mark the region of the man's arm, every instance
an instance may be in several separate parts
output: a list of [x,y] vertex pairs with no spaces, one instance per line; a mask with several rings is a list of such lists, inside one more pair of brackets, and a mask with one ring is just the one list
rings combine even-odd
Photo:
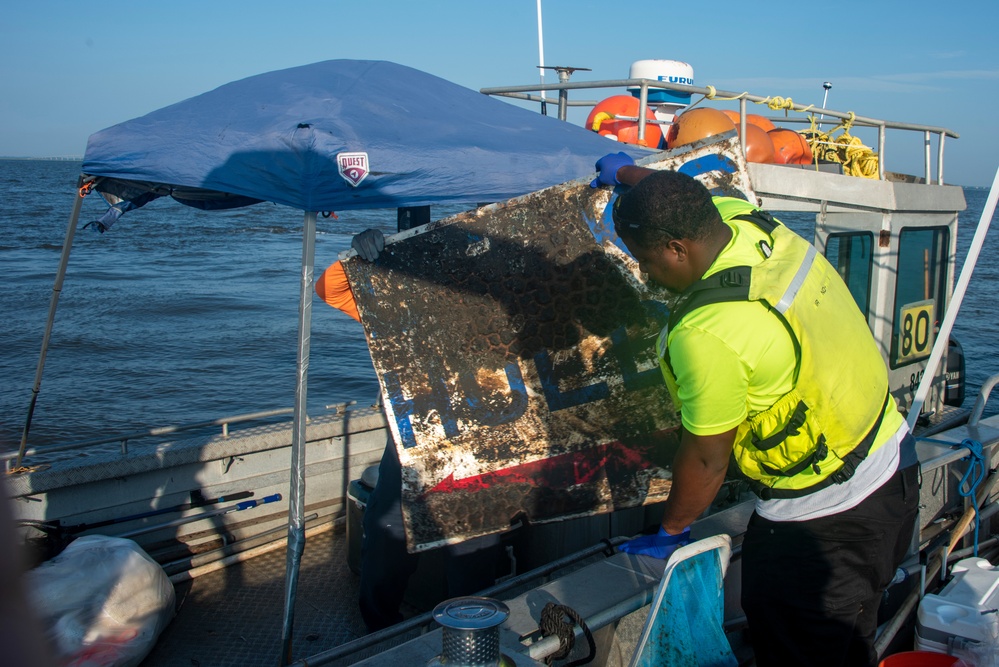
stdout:
[[681,443],[672,467],[672,487],[665,504],[662,526],[667,533],[675,536],[689,526],[710,506],[726,476],[737,428],[725,432],[707,436],[695,435],[683,428]]
[[634,161],[630,156],[623,152],[618,152],[605,155],[596,162],[597,177],[589,185],[593,187],[623,185],[632,187],[655,170],[635,166]]
[[616,179],[620,184],[628,186],[633,186],[642,180],[647,176],[655,172],[655,170],[644,167],[633,165],[623,165],[616,171]]
[[681,436],[681,443],[673,464],[673,480],[660,529],[657,534],[637,537],[619,546],[620,551],[631,554],[650,556],[661,559],[668,559],[673,552],[690,541],[690,526],[710,505],[724,480],[737,429],[710,436],[696,436],[684,429]]

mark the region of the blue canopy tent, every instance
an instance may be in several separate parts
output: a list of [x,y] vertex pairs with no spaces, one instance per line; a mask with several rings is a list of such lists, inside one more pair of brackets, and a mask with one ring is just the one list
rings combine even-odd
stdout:
[[[289,663],[298,568],[304,547],[304,470],[305,416],[316,218],[318,212],[504,200],[591,174],[595,161],[605,153],[622,150],[639,159],[651,151],[617,143],[580,128],[486,96],[415,69],[384,61],[333,60],[249,77],[101,131],[89,137],[80,184],[98,190],[112,206],[96,225],[100,231],[108,230],[123,213],[163,196],[203,209],[233,208],[268,201],[304,210],[297,373],[292,450],[287,583],[281,659]],[[69,221],[17,464],[23,455],[62,282],[81,208],[78,197]],[[363,156],[357,171],[343,170],[337,156]]]
[[[338,60],[272,72],[244,79],[91,135],[83,164],[83,173],[99,177],[96,189],[133,202],[165,195],[202,208],[225,208],[269,201],[308,211],[323,211],[499,201],[586,175],[600,155],[623,149],[636,157],[650,153],[640,148],[615,143],[583,129],[491,98],[418,70],[387,62]],[[366,152],[371,173],[356,187],[339,176],[336,155],[354,152]]]

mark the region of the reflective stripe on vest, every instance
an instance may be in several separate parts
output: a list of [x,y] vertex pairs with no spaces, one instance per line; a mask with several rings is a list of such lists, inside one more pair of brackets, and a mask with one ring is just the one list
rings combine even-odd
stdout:
[[810,246],[806,253],[805,257],[799,268],[787,289],[779,301],[773,307],[783,315],[790,307],[801,288],[812,266],[817,254],[817,250],[814,246]]

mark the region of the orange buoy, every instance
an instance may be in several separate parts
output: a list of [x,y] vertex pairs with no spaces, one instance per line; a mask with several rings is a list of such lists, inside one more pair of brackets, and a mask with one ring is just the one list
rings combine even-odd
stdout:
[[747,161],[757,163],[773,163],[775,160],[775,147],[768,134],[764,129],[756,125],[747,123],[746,130],[746,146],[745,151]]
[[763,116],[756,114],[747,114],[747,124],[749,123],[758,126],[766,131],[770,131],[776,127],[773,122]]
[[[758,114],[747,113],[746,118],[747,126],[752,124],[762,128],[766,131],[770,131],[776,127],[770,120]],[[733,122],[738,129],[740,122],[740,116],[739,111],[727,110],[722,110]]]
[[667,148],[673,148],[691,143],[709,137],[735,130],[736,126],[721,110],[703,107],[688,110],[677,116],[667,133],[666,140]]
[[[585,122],[585,127],[601,135],[621,142],[658,148],[662,139],[662,130],[655,122],[645,123],[645,139],[640,142],[638,138],[638,116],[640,103],[638,99],[629,95],[615,95],[601,101],[592,109]],[[646,109],[646,120],[656,121],[654,111]]]
[[774,162],[781,164],[808,164],[812,162],[813,156],[809,143],[803,135],[795,131],[784,128],[776,128],[768,132],[774,147]]

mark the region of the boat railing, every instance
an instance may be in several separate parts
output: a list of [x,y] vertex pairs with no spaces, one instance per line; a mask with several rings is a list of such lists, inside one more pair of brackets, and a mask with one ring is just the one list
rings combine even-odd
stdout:
[[975,428],[983,415],[992,391],[999,382],[999,373],[991,376],[982,384],[968,420],[968,425]]
[[[221,427],[220,433],[223,438],[228,437],[231,425],[262,421],[282,416],[293,414],[294,408],[278,409],[245,413],[204,421],[154,427],[93,439],[71,442],[60,445],[32,447],[26,450],[22,456],[27,457],[86,449],[113,443],[118,443],[122,455],[128,454],[130,443],[136,440],[158,438],[184,432]],[[339,414],[356,403],[356,400],[324,406],[326,409]],[[12,468],[12,462],[18,458],[18,452],[8,452],[0,454],[8,473]]]
[[[793,111],[808,114],[808,119],[781,118],[781,122],[813,123],[817,126],[833,124],[877,128],[878,179],[885,180],[884,162],[886,130],[891,129],[922,133],[924,146],[924,178],[926,184],[944,184],[944,146],[946,137],[959,138],[959,134],[947,128],[877,119],[811,105],[796,104],[789,98],[755,95],[745,91],[739,92],[720,90],[712,86],[702,87],[641,78],[584,82],[572,82],[568,80],[573,68],[556,67],[560,78],[559,83],[480,88],[480,93],[540,103],[551,101],[539,93],[550,91],[558,91],[558,119],[567,121],[567,106],[593,107],[599,102],[594,100],[569,100],[569,90],[624,88],[638,89],[639,109],[637,118],[639,142],[645,139],[646,124],[653,121],[646,118],[649,90],[663,89],[684,94],[699,95],[704,99],[720,101],[738,101],[740,109],[740,136],[746,137],[745,131],[747,102],[766,105],[773,110]],[[931,146],[934,135],[937,139],[937,170],[935,180],[931,175]],[[826,116],[837,120],[826,120]]]

